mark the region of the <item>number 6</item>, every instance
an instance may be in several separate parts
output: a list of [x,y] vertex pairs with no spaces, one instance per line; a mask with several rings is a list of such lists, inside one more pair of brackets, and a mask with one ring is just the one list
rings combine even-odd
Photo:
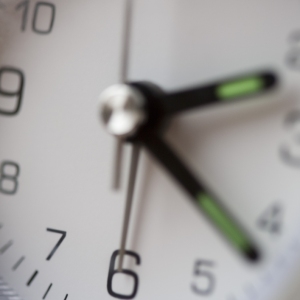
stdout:
[[[124,269],[120,272],[114,268],[115,266],[115,261],[119,253],[119,250],[117,250],[113,252],[110,262],[109,272],[108,274],[107,287],[108,293],[112,296],[116,298],[123,299],[131,299],[135,297],[138,289],[139,280],[138,275],[134,272],[130,270],[126,269]],[[129,295],[124,295],[116,293],[112,290],[112,283],[114,275],[118,273],[123,273],[133,277],[134,281],[134,285],[133,292]],[[127,251],[126,249],[125,254],[133,257],[136,261],[137,265],[140,265],[140,256],[132,251]]]

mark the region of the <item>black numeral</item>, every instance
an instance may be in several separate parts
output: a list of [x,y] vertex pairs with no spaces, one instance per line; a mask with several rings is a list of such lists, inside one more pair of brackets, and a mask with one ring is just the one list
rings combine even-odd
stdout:
[[23,9],[22,19],[21,30],[23,31],[27,30],[26,29],[28,14],[29,4],[29,0],[27,0],[25,1],[21,2],[16,6],[16,10],[21,10]]
[[281,230],[282,230],[283,220],[283,208],[280,204],[276,203],[274,203],[264,211],[258,220],[258,225],[260,229],[268,232],[272,234],[280,234]]
[[[117,251],[114,251],[111,257],[109,270],[107,283],[107,287],[108,293],[112,296],[116,298],[123,299],[133,299],[136,295],[138,290],[139,280],[138,275],[134,272],[132,270],[124,269],[120,272],[119,271],[115,269],[115,262],[117,257],[119,253],[119,250],[115,250]],[[121,294],[114,292],[112,288],[113,280],[114,275],[119,274],[117,273],[122,273],[132,277],[134,281],[134,285],[132,293],[128,295]],[[137,253],[130,251],[125,250],[125,254],[130,256],[134,258],[136,261],[136,265],[140,265],[141,260],[139,255]]]
[[[22,71],[11,67],[3,67],[1,68],[0,69],[0,100],[1,98],[0,105],[0,114],[9,115],[15,115],[19,112],[21,105],[23,96],[24,86],[25,77]],[[18,79],[18,84],[16,88],[12,91],[6,87],[4,85],[4,79],[5,75],[7,76],[12,75],[17,77]],[[10,105],[9,104],[10,108],[7,107],[7,103],[6,99],[1,99],[2,97],[5,98],[12,98],[13,103],[12,104],[14,105]]]
[[286,129],[290,136],[288,141],[287,141],[281,145],[279,151],[281,159],[288,165],[293,167],[300,168],[300,142],[299,144],[300,138],[300,110],[297,110],[290,112],[287,116],[284,123]]
[[[54,4],[48,2],[44,2],[40,1],[35,4],[32,21],[32,29],[35,33],[44,35],[49,34],[51,33],[54,25],[56,10],[56,8]],[[16,6],[16,10],[23,10],[21,27],[21,31],[25,31],[26,30],[28,18],[30,2],[29,0],[26,0],[21,2]],[[46,28],[41,28],[38,21],[41,20],[45,19],[45,16],[40,12],[42,11],[46,12],[47,9],[49,13],[49,16],[47,20],[42,22],[48,22],[47,26],[44,27]]]
[[292,69],[297,70],[295,71],[300,71],[300,30],[296,30],[298,31],[293,32],[290,37],[290,49],[287,55],[286,61],[287,61],[288,66]]
[[193,282],[191,286],[193,292],[201,296],[207,296],[213,293],[213,292],[215,288],[215,278],[211,271],[208,271],[207,268],[211,268],[215,265],[214,264],[213,262],[201,260],[197,260],[194,265],[194,269],[193,274],[197,281]]
[[[38,2],[35,7],[33,20],[32,25],[32,27],[33,31],[39,34],[49,34],[52,30],[54,24],[55,16],[55,7],[53,4],[45,2]],[[37,21],[39,13],[39,12],[42,7],[46,8],[50,10],[50,17],[48,27],[47,29],[39,29],[37,25]]]
[[51,251],[49,255],[47,256],[46,260],[51,260],[51,259],[62,243],[66,237],[67,233],[66,231],[57,230],[55,229],[47,228],[47,231],[50,232],[60,234],[61,236],[59,240],[52,250]]
[[18,188],[18,177],[20,172],[20,168],[18,164],[14,162],[10,161],[5,161],[1,163],[0,191],[0,192],[6,194],[11,195],[16,193]]

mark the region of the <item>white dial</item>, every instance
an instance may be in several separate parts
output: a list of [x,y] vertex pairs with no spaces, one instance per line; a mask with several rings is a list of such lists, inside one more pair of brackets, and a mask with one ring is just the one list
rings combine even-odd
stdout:
[[[128,299],[295,300],[299,277],[300,215],[300,152],[299,148],[300,100],[300,0],[255,0],[249,1],[227,0],[122,0],[57,0],[37,1],[7,0],[0,2],[0,201],[0,298],[11,299]],[[270,69],[280,79],[276,89],[262,95],[250,97],[240,102],[202,107],[176,116],[168,126],[164,138],[193,171],[211,189],[257,244],[261,252],[261,259],[255,264],[245,260],[224,237],[189,201],[189,196],[151,155],[142,149],[137,175],[122,272],[118,273],[118,254],[124,210],[130,144],[126,144],[121,180],[121,189],[117,192],[111,189],[115,142],[99,121],[98,96],[108,87],[123,82],[150,82],[169,92],[201,86],[241,74],[257,73]]]

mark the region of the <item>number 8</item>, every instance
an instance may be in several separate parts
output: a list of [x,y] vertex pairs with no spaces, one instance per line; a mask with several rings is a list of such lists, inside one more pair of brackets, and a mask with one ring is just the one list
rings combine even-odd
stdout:
[[[18,188],[18,181],[17,179],[19,175],[20,171],[19,165],[16,163],[9,161],[5,161],[1,163],[1,168],[0,187],[0,192],[11,195],[16,193]],[[15,171],[14,174],[6,174],[5,172],[5,168],[8,166],[13,167]],[[13,185],[12,189],[8,189],[3,186],[4,181],[8,181],[12,182]]]

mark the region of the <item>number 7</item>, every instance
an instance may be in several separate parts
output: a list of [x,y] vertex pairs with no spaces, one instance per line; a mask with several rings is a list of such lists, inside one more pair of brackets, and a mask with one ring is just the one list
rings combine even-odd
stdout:
[[62,243],[65,238],[67,234],[67,232],[65,231],[58,230],[47,228],[47,230],[48,232],[57,233],[62,235],[58,242],[57,243],[51,251],[47,258],[45,259],[47,260],[51,260],[52,257],[58,249]]

